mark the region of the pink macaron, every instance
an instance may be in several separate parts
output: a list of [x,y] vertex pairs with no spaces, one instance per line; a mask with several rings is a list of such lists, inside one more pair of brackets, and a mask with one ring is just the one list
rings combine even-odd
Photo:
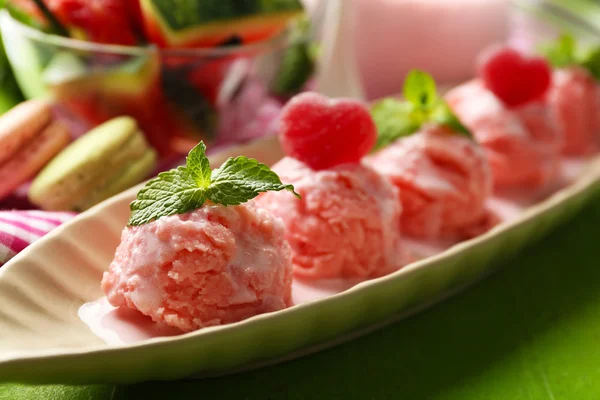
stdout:
[[63,123],[54,120],[51,105],[43,100],[29,100],[15,107],[0,117],[0,199],[4,198],[19,186],[32,178],[61,150],[70,142],[70,135],[68,129]]

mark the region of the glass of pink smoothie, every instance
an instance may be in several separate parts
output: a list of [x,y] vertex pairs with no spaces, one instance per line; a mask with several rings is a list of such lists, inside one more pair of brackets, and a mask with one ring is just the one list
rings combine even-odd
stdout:
[[[467,79],[474,73],[474,59],[482,49],[493,43],[505,41],[509,31],[510,3],[506,0],[344,0],[352,3],[355,27],[353,37],[356,56],[365,91],[370,99],[400,92],[404,78],[410,69],[419,68],[432,74],[440,82],[455,82]],[[309,9],[315,6],[317,2],[326,0],[305,0]]]

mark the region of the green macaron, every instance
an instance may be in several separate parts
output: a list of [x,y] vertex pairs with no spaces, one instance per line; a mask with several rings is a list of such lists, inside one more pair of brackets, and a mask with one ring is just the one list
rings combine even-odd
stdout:
[[148,144],[143,134],[139,129],[135,120],[129,117],[117,117],[97,127],[75,141],[66,148],[47,165],[34,180],[29,191],[29,198],[31,202],[46,210],[65,210],[82,211],[144,180],[156,166],[156,153]]

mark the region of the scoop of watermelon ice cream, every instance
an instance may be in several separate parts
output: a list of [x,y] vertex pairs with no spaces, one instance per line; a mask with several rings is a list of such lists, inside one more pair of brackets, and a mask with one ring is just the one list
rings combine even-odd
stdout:
[[492,181],[488,163],[482,149],[470,139],[456,134],[447,128],[436,125],[427,125],[420,132],[398,140],[369,158],[368,163],[380,173],[390,179],[399,190],[399,197],[403,210],[401,224],[403,233],[418,238],[432,239],[442,237],[468,237],[473,236],[488,228],[489,216],[485,204],[492,191]]
[[294,274],[309,279],[332,278],[367,278],[381,276],[398,269],[406,263],[402,250],[399,223],[401,208],[397,201],[398,191],[384,178],[371,169],[359,163],[345,164],[323,170],[315,171],[296,159],[286,157],[272,167],[284,182],[292,184],[302,198],[298,199],[282,196],[280,192],[266,192],[257,199],[257,205],[267,209],[284,220],[286,238],[291,245]]
[[598,142],[600,138],[600,87],[592,75],[582,68],[578,67],[567,68],[555,70],[553,74],[553,83],[550,90],[548,99],[551,111],[556,122],[564,137],[563,153],[571,155],[581,155],[588,154],[598,149]]
[[243,205],[226,207],[217,205],[208,205],[187,214],[164,217],[144,225],[126,228],[122,234],[121,243],[117,249],[114,260],[102,279],[102,288],[111,304],[137,310],[156,321],[187,331],[209,326],[235,322],[258,314],[280,310],[291,305],[291,280],[292,272],[290,247],[285,240],[282,222],[264,210],[255,208],[250,202]]
[[447,94],[446,98],[450,106],[464,124],[471,130],[479,144],[484,148],[492,170],[494,185],[501,188],[514,187],[540,187],[552,182],[557,175],[562,144],[562,135],[553,122],[547,104],[541,101],[532,102],[516,108],[507,108],[492,92],[485,88],[480,80],[473,80],[454,89]]

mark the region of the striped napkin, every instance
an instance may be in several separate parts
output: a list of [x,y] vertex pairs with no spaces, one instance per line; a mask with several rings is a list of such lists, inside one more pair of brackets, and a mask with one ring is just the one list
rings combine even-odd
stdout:
[[73,218],[76,214],[67,212],[22,211],[18,210],[15,211],[0,211],[0,267],[29,245],[63,223]]

